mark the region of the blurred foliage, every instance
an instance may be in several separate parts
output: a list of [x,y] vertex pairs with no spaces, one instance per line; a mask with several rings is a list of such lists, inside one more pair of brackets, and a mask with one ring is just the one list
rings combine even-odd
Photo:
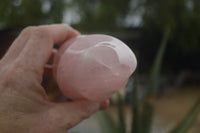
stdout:
[[162,33],[167,25],[170,29],[170,41],[174,44],[181,46],[185,52],[189,52],[198,50],[200,47],[199,43],[200,39],[199,37],[200,35],[200,24],[199,26],[200,20],[200,1],[198,0],[169,0],[165,1],[161,0],[147,0],[144,4],[145,11],[144,12],[143,19],[144,25],[145,27],[155,31],[156,30],[161,32]]
[[75,5],[79,7],[81,19],[78,25],[81,30],[91,31],[89,30],[105,30],[107,31],[112,30],[116,31],[116,29],[121,28],[122,28],[122,24],[127,13],[128,13],[129,9],[129,5],[131,1],[131,0],[87,0],[77,0],[73,1]]
[[62,21],[64,6],[64,0],[33,0],[35,1],[29,0],[1,0],[0,3],[0,28],[11,27],[22,27],[30,25],[37,25],[47,23],[61,23]]
[[[165,0],[167,1],[159,0],[95,0],[28,0],[0,0],[0,28],[11,27],[23,27],[29,25],[34,25],[54,23],[59,23],[63,22],[64,16],[69,12],[75,12],[76,15],[69,19],[78,18],[74,25],[77,29],[83,31],[108,31],[117,32],[126,31],[128,27],[125,22],[128,18],[130,24],[131,20],[133,24],[135,20],[133,16],[139,12],[142,21],[139,26],[146,30],[150,30],[151,34],[155,34],[157,39],[158,39],[157,33],[161,34],[161,37],[164,33],[167,26],[170,29],[169,38],[170,43],[181,48],[186,52],[199,52],[200,46],[199,47],[200,25],[200,0]],[[135,25],[128,25],[131,27]],[[153,42],[147,42],[150,43],[155,43]]]
[[6,27],[23,26],[40,24],[53,23],[62,23],[64,13],[66,8],[73,10],[78,8],[78,14],[81,18],[79,23],[78,21],[78,27],[88,30],[95,29],[113,29],[120,26],[129,9],[129,4],[131,0],[123,0],[125,1],[117,0],[73,0],[75,1],[69,0],[33,0],[35,1],[29,0],[0,0],[0,16],[1,14],[0,23],[0,27]]
[[[131,128],[131,133],[151,133],[152,131],[152,124],[154,116],[154,112],[155,108],[154,106],[158,93],[158,89],[161,70],[162,65],[163,57],[166,47],[167,39],[169,35],[169,28],[166,28],[159,49],[157,52],[154,62],[152,65],[152,69],[151,69],[149,77],[149,81],[147,84],[146,91],[142,92],[144,93],[141,99],[139,96],[137,82],[136,76],[134,76],[134,78],[132,86],[132,97],[131,106],[132,112],[131,117],[132,115],[131,123],[132,121]],[[118,94],[117,109],[118,113],[117,116],[117,120],[116,120],[112,117],[112,113],[107,111],[102,113],[99,117],[100,118],[100,123],[102,126],[103,131],[105,131],[109,133],[127,133],[127,126],[125,114],[125,102],[122,98],[122,96]],[[197,117],[200,112],[200,97],[193,106],[180,122],[176,123],[178,124],[168,133],[186,133],[190,128],[193,124]]]

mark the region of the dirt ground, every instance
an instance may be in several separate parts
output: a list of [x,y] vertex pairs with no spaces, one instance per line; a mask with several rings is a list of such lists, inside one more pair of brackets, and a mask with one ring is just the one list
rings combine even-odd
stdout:
[[[186,89],[188,90],[169,91],[165,93],[162,97],[158,98],[155,104],[155,115],[153,123],[152,133],[167,133],[173,127],[174,127],[177,122],[183,118],[183,117],[194,104],[195,100],[200,96],[200,89],[195,90],[191,90],[193,91]],[[95,115],[92,116],[92,117],[86,120],[75,127],[68,131],[68,133],[102,133],[101,128]],[[190,129],[188,133],[199,133],[200,131],[200,113],[198,117],[198,118]],[[130,129],[131,117],[131,111],[130,106],[126,106],[126,114],[128,129]],[[115,107],[110,107],[110,109],[114,114],[116,111]]]
[[[172,92],[174,91],[168,92],[161,98],[156,102],[156,106],[154,124],[153,131],[159,130],[159,129],[163,130],[163,133],[167,132],[168,131],[175,126],[177,122],[181,120],[183,117],[189,110],[194,104],[198,97],[200,97],[200,89],[198,90],[186,90],[178,91]],[[197,119],[188,133],[199,133],[200,131],[200,112]]]

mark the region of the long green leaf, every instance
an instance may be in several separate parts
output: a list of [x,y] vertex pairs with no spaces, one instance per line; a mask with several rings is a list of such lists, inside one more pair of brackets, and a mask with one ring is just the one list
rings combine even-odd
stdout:
[[125,121],[125,115],[124,108],[125,110],[124,100],[123,100],[121,95],[119,94],[121,93],[117,93],[117,99],[118,97],[117,105],[118,111],[119,123],[118,121],[119,126],[118,126],[120,133],[126,133],[126,121],[125,123],[126,119]]
[[140,133],[141,129],[140,131],[141,124],[140,126],[140,118],[139,105],[138,96],[138,92],[137,88],[138,89],[137,87],[136,78],[134,78],[133,81],[132,96],[133,96],[132,99],[132,122],[131,133]]
[[150,103],[147,101],[146,101],[143,106],[143,110],[142,114],[141,118],[142,116],[141,120],[142,118],[141,123],[141,129],[140,127],[141,133],[150,133],[151,131],[152,124],[154,113],[154,106]]
[[149,80],[147,86],[147,91],[143,98],[144,98],[143,108],[142,109],[143,111],[141,115],[141,129],[140,127],[141,133],[149,133],[151,132],[151,128],[153,119],[154,112],[154,108],[153,104],[149,102],[149,100],[152,96],[153,98],[157,92],[158,88],[160,72],[162,64],[162,62],[164,54],[168,39],[169,39],[170,29],[168,26],[166,26],[161,43],[161,44],[158,51],[152,67],[151,72],[149,76]]
[[175,127],[175,128],[170,131],[170,133],[186,133],[192,125],[196,119],[198,115],[200,112],[200,97],[196,102],[195,104],[188,113]]
[[152,95],[156,94],[158,87],[159,78],[160,74],[161,66],[165,50],[169,37],[170,33],[170,28],[167,26],[166,26],[163,37],[161,43],[161,44],[158,51],[154,62],[152,68],[149,78],[148,87],[147,94],[144,96],[147,97],[150,95]]

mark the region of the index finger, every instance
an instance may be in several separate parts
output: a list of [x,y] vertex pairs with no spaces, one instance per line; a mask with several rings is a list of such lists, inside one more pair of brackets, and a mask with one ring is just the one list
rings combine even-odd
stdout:
[[[51,25],[45,25],[36,27],[36,31],[35,29],[36,34],[39,34],[39,37],[46,37],[44,36],[48,37],[49,36],[52,40],[54,43],[55,44],[62,44],[63,42],[80,34],[79,32],[68,25],[64,24],[53,24]],[[42,35],[46,34],[45,35],[45,36]]]
[[78,32],[71,27],[67,25],[63,24],[55,24],[53,25],[47,25],[35,27],[30,30],[31,33],[27,41],[26,42],[25,46],[20,54],[17,58],[17,59],[20,63],[23,66],[32,70],[39,70],[42,74],[44,65],[46,64],[51,54],[53,47],[54,44],[61,44],[65,41],[69,40],[69,39],[79,35],[79,32]]
[[[26,46],[27,42],[30,38],[35,29],[40,28],[42,29],[43,27],[45,30],[49,30],[44,27],[48,27],[47,25],[45,26],[40,26],[38,27],[34,26],[30,26],[22,30],[22,31],[18,37],[15,40],[10,47],[5,55],[4,54],[3,61],[4,59],[7,63],[11,62],[17,58],[24,48]],[[56,38],[53,39],[56,43],[61,44],[62,44],[62,40],[65,39],[67,40],[75,35],[75,36],[80,33],[78,32],[70,27],[70,26],[63,24],[54,24],[49,26],[53,28],[56,34],[57,33],[61,34],[64,36],[55,35],[51,35]],[[64,27],[63,30],[66,29],[65,32],[69,31],[68,34],[68,36],[66,36],[58,31],[60,30],[55,27]],[[49,32],[48,31],[48,35],[50,33],[54,34],[55,33]],[[56,37],[54,36],[58,36],[58,38]],[[68,38],[65,38],[66,37]]]

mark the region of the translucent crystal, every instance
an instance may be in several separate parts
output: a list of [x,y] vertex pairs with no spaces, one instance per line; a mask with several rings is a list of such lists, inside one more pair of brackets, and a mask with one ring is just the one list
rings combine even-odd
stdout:
[[63,94],[67,97],[74,100],[79,99],[85,99],[98,102],[103,101],[107,99],[117,90],[123,88],[126,84],[130,76],[134,71],[136,67],[137,63],[135,56],[131,49],[121,41],[113,37],[106,35],[95,34],[93,35],[82,35],[72,39],[68,41],[62,45],[54,59],[54,74],[56,78],[59,87]]

